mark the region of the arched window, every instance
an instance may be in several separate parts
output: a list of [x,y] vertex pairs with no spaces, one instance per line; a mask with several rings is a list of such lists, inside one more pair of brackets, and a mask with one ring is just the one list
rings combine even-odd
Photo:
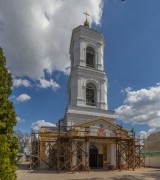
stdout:
[[87,47],[86,50],[86,66],[91,67],[95,67],[95,52],[93,48],[91,47]]
[[96,104],[96,89],[95,85],[94,85],[90,83],[88,83],[86,87],[86,105],[93,106],[97,105]]
[[89,153],[92,154],[98,154],[98,150],[96,146],[94,145],[90,145],[89,148]]

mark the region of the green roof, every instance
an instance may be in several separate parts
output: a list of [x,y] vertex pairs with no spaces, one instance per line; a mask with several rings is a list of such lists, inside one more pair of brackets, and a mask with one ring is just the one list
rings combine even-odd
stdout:
[[140,156],[147,157],[155,157],[160,156],[160,152],[144,152],[140,154],[142,155]]

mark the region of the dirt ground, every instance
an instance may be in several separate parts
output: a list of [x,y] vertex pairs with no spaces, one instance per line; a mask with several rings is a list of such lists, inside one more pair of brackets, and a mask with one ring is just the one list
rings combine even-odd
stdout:
[[129,170],[131,171],[124,171],[126,170],[120,171],[116,171],[118,170],[113,171],[99,170],[92,170],[88,173],[89,172],[76,172],[72,174],[71,172],[61,172],[59,175],[56,171],[50,170],[45,170],[43,169],[31,171],[27,168],[27,164],[21,164],[19,165],[18,166],[17,175],[17,179],[20,180],[160,180],[160,169],[156,168],[144,168],[136,169],[135,171]]

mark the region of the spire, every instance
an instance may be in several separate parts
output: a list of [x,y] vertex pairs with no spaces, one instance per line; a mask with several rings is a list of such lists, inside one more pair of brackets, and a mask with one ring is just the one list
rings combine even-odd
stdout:
[[86,21],[84,22],[84,26],[88,27],[88,29],[90,25],[88,20],[87,17],[88,16],[90,15],[87,13],[87,10],[84,14],[86,15]]

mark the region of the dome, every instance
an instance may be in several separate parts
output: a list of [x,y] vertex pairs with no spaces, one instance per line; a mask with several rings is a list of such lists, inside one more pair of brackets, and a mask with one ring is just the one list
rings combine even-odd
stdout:
[[89,21],[86,19],[85,23],[84,21],[84,26],[89,27]]

